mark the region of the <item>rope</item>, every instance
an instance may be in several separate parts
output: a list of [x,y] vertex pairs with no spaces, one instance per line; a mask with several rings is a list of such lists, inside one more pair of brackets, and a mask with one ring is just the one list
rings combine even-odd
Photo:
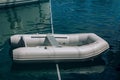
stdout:
[[51,21],[51,26],[52,34],[54,34],[53,22],[52,11],[52,4],[51,0],[50,1],[50,9]]
[[59,71],[59,66],[60,65],[56,64],[57,73],[58,77],[58,80],[61,80],[60,69]]

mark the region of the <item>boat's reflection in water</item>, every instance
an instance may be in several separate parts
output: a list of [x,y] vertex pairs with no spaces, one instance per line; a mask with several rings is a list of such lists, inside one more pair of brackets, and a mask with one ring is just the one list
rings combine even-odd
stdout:
[[[102,56],[99,56],[95,58],[92,60],[84,61],[80,61],[64,62],[58,62],[61,75],[62,74],[73,74],[71,73],[79,74],[83,74],[98,73],[102,73],[104,71],[106,63],[105,65],[105,61],[100,57]],[[12,71],[15,72],[28,72],[26,73],[36,72],[36,71],[40,73],[41,74],[45,74],[43,73],[50,74],[57,74],[56,67],[56,62],[39,62],[23,63],[17,63],[13,62]]]

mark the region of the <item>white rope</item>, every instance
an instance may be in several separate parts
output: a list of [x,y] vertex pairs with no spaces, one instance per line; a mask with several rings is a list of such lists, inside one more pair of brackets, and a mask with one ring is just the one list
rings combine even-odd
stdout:
[[56,64],[57,73],[58,77],[58,80],[61,80],[60,69],[59,71],[59,66],[60,65]]
[[51,26],[52,34],[54,34],[53,22],[52,11],[52,4],[51,0],[50,1],[50,9],[51,21]]
[[[53,22],[52,11],[52,4],[51,0],[50,1],[50,9],[51,21],[51,26],[52,34],[54,34]],[[60,65],[56,64],[57,74],[58,76],[58,80],[61,80],[60,69],[59,71],[59,66]]]

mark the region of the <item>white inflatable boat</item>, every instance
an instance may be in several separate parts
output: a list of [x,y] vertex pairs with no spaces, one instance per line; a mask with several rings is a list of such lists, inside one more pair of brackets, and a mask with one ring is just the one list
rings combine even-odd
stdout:
[[76,60],[84,60],[90,58],[92,58],[98,55],[103,52],[109,48],[109,44],[104,40],[95,34],[93,33],[85,33],[81,34],[35,34],[21,35],[17,35],[11,36],[11,44],[14,49],[13,50],[13,60],[16,61],[59,61]]

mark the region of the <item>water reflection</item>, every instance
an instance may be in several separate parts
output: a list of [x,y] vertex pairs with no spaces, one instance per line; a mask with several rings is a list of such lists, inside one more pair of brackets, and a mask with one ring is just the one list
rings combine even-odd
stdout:
[[7,18],[9,19],[7,19],[10,24],[10,29],[13,30],[14,33],[17,33],[14,31],[18,31],[16,30],[18,29],[22,30],[23,27],[21,19],[17,14],[15,7],[11,7],[13,8],[10,8],[6,10]]
[[50,25],[51,25],[50,22],[50,13],[49,4],[48,0],[47,2],[43,2],[39,1],[41,2],[38,1],[38,3],[30,4],[16,7],[14,6],[9,6],[6,8],[4,8],[0,9],[0,16],[2,20],[0,20],[0,23],[3,23],[1,24],[0,25],[2,30],[0,33],[0,39],[1,37],[0,43],[3,44],[3,43],[9,36],[14,34],[33,33],[49,33],[51,32],[50,28],[51,30]]
[[[22,76],[31,77],[32,79],[34,78],[38,80],[38,79],[47,80],[45,79],[50,80],[48,79],[52,80],[56,80],[57,78],[57,73],[55,65],[55,63],[41,63],[37,62],[39,63],[35,62],[37,63],[13,63],[12,69],[12,73],[15,77],[16,75],[18,76]],[[76,62],[67,62],[67,63],[65,62],[59,63],[60,72],[62,76],[62,80],[64,80],[64,78],[68,78],[68,79],[72,77],[70,75],[76,74],[77,75],[84,74],[99,73],[103,72],[104,70],[104,65],[105,65],[104,61],[99,58],[101,57],[99,57],[97,58],[93,61],[91,60],[92,61],[78,62],[80,61]],[[75,78],[74,76],[73,78]]]

